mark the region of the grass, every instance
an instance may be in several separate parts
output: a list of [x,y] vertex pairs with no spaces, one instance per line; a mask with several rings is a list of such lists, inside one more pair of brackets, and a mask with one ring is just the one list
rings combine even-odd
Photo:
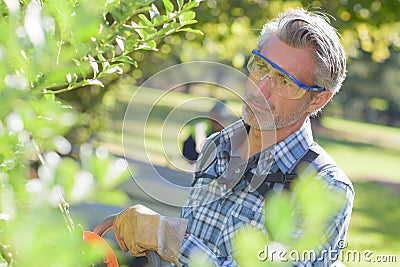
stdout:
[[[400,261],[400,229],[399,225],[400,221],[400,129],[328,117],[324,117],[322,121],[323,128],[315,128],[315,140],[323,146],[353,181],[356,195],[348,237],[349,250],[372,251],[372,257],[379,255],[397,255],[397,264],[386,263],[382,266],[397,266]],[[179,131],[188,119],[199,115],[205,116],[213,104],[211,100],[203,99],[202,105],[184,105],[176,112],[175,107],[196,97],[177,92],[170,92],[159,99],[145,124],[144,120],[148,115],[148,106],[152,104],[150,100],[157,92],[153,90],[146,90],[135,104],[133,115],[129,116],[129,124],[125,124],[124,135],[125,151],[129,157],[139,160],[150,158],[153,163],[166,166],[185,166],[186,162],[182,158],[178,147],[181,143],[185,134],[185,130]],[[113,124],[111,130],[102,135],[105,143],[113,153],[122,154],[121,138],[122,122],[130,95],[121,95],[119,104],[113,115]],[[376,261],[372,263],[347,261],[346,266],[377,266]],[[240,104],[232,100],[231,104],[236,113],[240,108]],[[174,113],[170,118],[166,115]],[[146,129],[146,135],[143,134]]]
[[400,129],[396,128],[351,121],[337,118],[326,117],[322,120],[322,124],[326,128],[317,130],[315,140],[323,146],[353,181],[376,180],[400,183],[400,179],[398,175],[400,171]]
[[[348,234],[347,241],[349,245],[348,250],[358,250],[362,254],[369,250],[372,252],[372,260],[376,260],[375,256],[382,255],[395,255],[397,258],[397,263],[386,263],[382,266],[398,266],[400,259],[400,244],[399,240],[400,234],[400,229],[399,225],[400,217],[400,211],[399,207],[400,199],[400,185],[376,181],[366,181],[364,182],[358,182],[354,183],[356,194],[351,222]],[[351,261],[346,263],[347,266],[377,266],[378,262],[372,262],[368,263],[364,261],[356,262]]]
[[[398,227],[400,220],[400,180],[399,176],[400,170],[400,129],[396,128],[351,121],[337,118],[325,118],[321,123],[327,128],[318,132],[316,139],[330,154],[338,163],[348,175],[352,179],[356,194],[351,222],[347,239],[349,245],[348,250],[358,250],[361,254],[371,252],[371,262],[351,260],[344,263],[348,266],[376,266],[380,264],[384,266],[397,266],[400,261],[400,227]],[[391,256],[396,256],[397,263],[378,263],[378,256]]]

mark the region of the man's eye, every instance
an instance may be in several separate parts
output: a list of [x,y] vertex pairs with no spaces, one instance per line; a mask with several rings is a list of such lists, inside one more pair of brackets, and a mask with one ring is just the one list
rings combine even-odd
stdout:
[[262,63],[259,63],[261,64],[257,64],[259,65],[257,66],[260,70],[264,72],[268,72],[270,70],[266,64]]
[[279,80],[282,85],[286,85],[290,84],[291,81],[290,80],[287,76],[281,73],[279,73],[278,76],[279,76]]
[[265,64],[261,61],[256,61],[256,66],[261,69],[264,68]]

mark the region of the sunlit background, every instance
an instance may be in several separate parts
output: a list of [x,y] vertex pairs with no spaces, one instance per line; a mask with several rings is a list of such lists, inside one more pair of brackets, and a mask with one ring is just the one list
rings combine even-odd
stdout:
[[[383,266],[397,266],[400,261],[400,210],[398,206],[400,199],[400,92],[400,52],[400,23],[398,17],[400,2],[396,0],[284,1],[245,0],[163,1],[142,0],[74,1],[30,1],[6,0],[0,2],[0,93],[2,101],[0,108],[0,266],[11,266],[17,259],[20,267],[35,262],[39,266],[63,261],[64,266],[76,266],[80,257],[70,257],[83,251],[79,223],[86,230],[103,217],[135,203],[146,204],[161,213],[178,216],[179,208],[158,203],[142,192],[129,176],[148,174],[147,157],[162,173],[179,178],[182,183],[190,183],[190,165],[179,152],[182,142],[190,133],[190,126],[182,125],[179,112],[195,117],[207,117],[216,100],[224,100],[232,113],[232,120],[240,115],[241,102],[240,97],[217,85],[196,83],[170,88],[168,80],[162,80],[157,88],[172,89],[161,98],[149,118],[146,111],[151,104],[147,100],[157,89],[139,87],[149,78],[160,71],[176,64],[197,60],[219,62],[233,67],[246,74],[245,65],[263,24],[268,20],[289,7],[301,7],[328,13],[332,24],[337,28],[348,56],[348,77],[341,91],[313,123],[315,138],[333,157],[353,181],[356,194],[353,215],[348,234],[348,250],[371,251],[376,255],[397,255],[397,263],[387,263]],[[123,140],[131,149],[124,152],[122,140],[125,112],[131,99],[141,89],[143,99],[135,107],[136,115],[128,121]],[[166,117],[181,103],[200,97],[209,100],[179,109],[165,126]],[[343,263],[349,266],[377,266],[376,262],[350,261]],[[72,217],[67,214],[60,198],[64,198],[71,206]],[[129,173],[122,159],[125,153],[131,163]],[[40,237],[51,232],[50,242]],[[179,135],[167,134],[180,128]],[[145,150],[141,138],[145,129]],[[94,256],[80,262],[93,262]],[[146,120],[146,129],[140,126]],[[29,207],[34,212],[25,213]]]

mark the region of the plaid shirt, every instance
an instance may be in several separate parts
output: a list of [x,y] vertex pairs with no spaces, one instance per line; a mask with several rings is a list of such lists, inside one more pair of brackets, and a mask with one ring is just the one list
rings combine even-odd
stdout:
[[[243,161],[237,152],[236,147],[247,134],[248,127],[240,120],[222,131],[219,136],[220,141],[217,148],[216,161],[208,167],[203,176],[198,178],[195,185],[192,189],[188,201],[182,211],[182,217],[189,220],[188,233],[184,238],[180,252],[180,265],[188,266],[190,257],[194,252],[206,256],[210,262],[217,266],[238,266],[233,258],[232,238],[237,229],[246,225],[251,225],[261,229],[265,232],[264,197],[254,190],[258,186],[260,181],[250,184],[245,179],[241,179],[244,173],[248,171],[261,175],[277,172],[278,168],[284,173],[291,173],[301,159],[311,147],[316,145],[313,140],[310,122],[307,120],[300,129],[275,145],[251,157],[247,161]],[[339,257],[340,245],[340,239],[344,241],[350,218],[354,195],[354,190],[351,183],[347,177],[335,164],[334,167],[317,174],[329,187],[341,194],[345,195],[347,200],[343,208],[330,222],[319,246],[320,251],[324,250],[331,251],[336,250]],[[334,260],[318,256],[316,261],[312,262],[307,261],[294,263],[297,266],[329,266]],[[276,193],[280,193],[284,186],[278,183],[274,184],[270,183],[270,188]],[[334,162],[325,152],[323,156],[330,162]],[[203,160],[201,154],[197,163]],[[214,180],[212,176],[220,178]]]

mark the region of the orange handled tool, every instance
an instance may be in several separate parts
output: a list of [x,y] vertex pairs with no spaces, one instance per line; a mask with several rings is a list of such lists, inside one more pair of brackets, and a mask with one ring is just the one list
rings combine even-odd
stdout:
[[[116,215],[111,215],[103,220],[94,228],[93,232],[87,231],[84,232],[84,241],[89,243],[95,248],[98,246],[104,247],[107,250],[103,256],[103,262],[109,267],[119,267],[117,259],[112,249],[108,243],[102,238],[107,232],[113,228],[113,223]],[[151,266],[157,267],[161,267],[161,259],[158,254],[154,251],[147,250],[145,253],[148,260]]]

